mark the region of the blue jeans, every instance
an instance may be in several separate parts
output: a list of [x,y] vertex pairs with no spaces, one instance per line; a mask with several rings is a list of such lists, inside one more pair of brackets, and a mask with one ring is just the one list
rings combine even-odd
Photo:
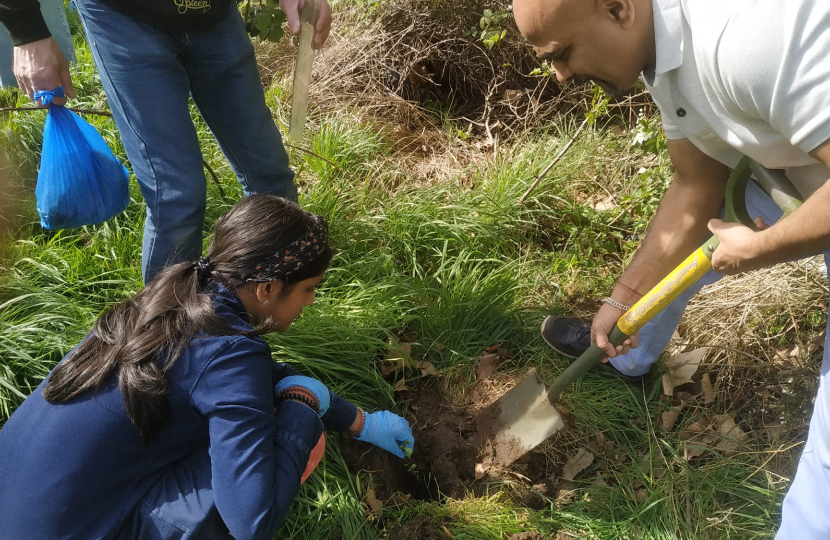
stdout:
[[207,30],[196,32],[168,32],[139,22],[108,7],[96,0],[75,0],[121,138],[147,204],[141,269],[146,284],[166,265],[197,259],[201,254],[206,201],[206,180],[198,137],[189,112],[188,100],[191,96],[243,187],[244,194],[271,193],[297,201],[297,191],[280,134],[267,107],[253,48],[235,4],[229,5],[227,15],[221,22]]
[[[40,6],[42,15],[52,36],[59,45],[67,59],[72,63],[76,60],[73,42],[62,0],[40,0]],[[13,45],[10,37],[5,27],[0,23],[0,87],[16,87],[17,83],[13,71]]]

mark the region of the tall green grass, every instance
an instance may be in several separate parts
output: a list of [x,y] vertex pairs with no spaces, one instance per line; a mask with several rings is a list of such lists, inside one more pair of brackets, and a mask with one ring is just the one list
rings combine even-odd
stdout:
[[[409,174],[383,142],[381,127],[361,122],[348,111],[329,113],[303,145],[317,155],[290,150],[304,207],[328,218],[337,255],[315,302],[286,334],[269,336],[275,359],[288,362],[317,377],[348,399],[370,408],[394,406],[393,390],[375,368],[392,336],[404,331],[418,333],[412,354],[432,362],[437,369],[462,375],[453,380],[471,381],[475,359],[485,347],[502,341],[518,354],[507,366],[518,373],[535,366],[550,380],[567,365],[540,341],[537,326],[546,312],[572,312],[583,298],[605,293],[642,234],[669,174],[665,166],[635,174],[597,162],[597,155],[630,152],[619,137],[599,131],[580,140],[523,205],[517,200],[565,140],[573,126],[554,126],[501,149],[499,157],[484,157],[448,183],[431,186],[405,182],[398,187],[385,179]],[[547,510],[530,511],[499,492],[457,501],[421,502],[384,510],[384,519],[402,522],[424,512],[445,523],[456,539],[506,538],[510,534],[534,529],[553,536],[559,529],[597,538],[769,538],[774,528],[781,496],[762,473],[753,475],[763,460],[760,455],[716,456],[700,466],[690,466],[677,456],[678,436],[655,429],[660,388],[629,387],[591,372],[564,397],[575,418],[576,439],[561,442],[575,447],[601,432],[624,457],[621,463],[600,455],[571,502],[550,501]],[[14,157],[25,204],[0,273],[0,424],[61,358],[80,341],[102,309],[139,291],[143,202],[133,182],[133,201],[125,213],[102,225],[55,233],[40,230],[32,201],[43,119],[42,112],[0,116],[0,143]],[[372,478],[350,475],[333,442],[319,470],[304,487],[279,538],[323,539],[340,529],[343,538],[376,539],[384,533],[359,505]],[[214,220],[240,196],[239,186],[204,124],[193,109],[205,156],[220,178],[226,197],[210,182],[206,238]],[[78,38],[80,63],[73,70],[81,108],[107,107],[87,48]],[[592,211],[581,197],[597,189],[591,177],[611,173],[598,181],[621,192],[618,209],[603,213]],[[102,117],[89,117],[122,159],[126,159],[112,120]],[[665,455],[670,469],[658,478],[641,472],[641,455]],[[645,486],[648,499],[639,503],[631,497],[634,484]],[[282,87],[269,90],[268,102],[282,107]],[[608,486],[593,485],[592,474],[607,476]]]

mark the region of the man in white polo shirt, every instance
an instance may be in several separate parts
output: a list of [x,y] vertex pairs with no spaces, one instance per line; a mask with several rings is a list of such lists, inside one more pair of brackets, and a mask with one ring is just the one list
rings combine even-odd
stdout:
[[[519,28],[543,58],[551,61],[561,82],[575,75],[588,76],[609,91],[633,86],[640,72],[661,112],[675,174],[640,250],[619,280],[611,296],[618,303],[630,306],[714,232],[722,242],[713,257],[713,269],[723,273],[737,273],[830,251],[830,119],[830,1],[803,0],[514,0],[514,13]],[[808,438],[795,478],[785,500],[778,539],[830,539],[830,515],[823,502],[830,488],[830,355],[826,346],[818,392]],[[801,209],[760,233],[718,220],[729,170],[744,154],[770,169],[783,169],[806,200]],[[607,340],[607,333],[624,311],[605,303],[587,330],[572,321],[558,327],[549,318],[542,333],[552,346],[574,356],[590,335],[605,348],[617,373],[641,376],[665,344],[689,297],[669,309],[671,315],[642,330],[639,338],[650,352],[644,357],[632,356],[637,336],[615,349]],[[747,195],[756,216],[769,223],[777,217],[768,198],[755,187]]]

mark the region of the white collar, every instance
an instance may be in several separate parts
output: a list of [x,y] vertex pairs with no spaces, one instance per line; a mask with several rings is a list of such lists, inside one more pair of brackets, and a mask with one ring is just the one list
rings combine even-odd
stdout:
[[649,73],[643,73],[653,81],[654,77],[661,75],[677,68],[682,64],[684,44],[682,21],[682,10],[680,0],[653,0],[653,13],[655,36],[656,65],[648,69]]

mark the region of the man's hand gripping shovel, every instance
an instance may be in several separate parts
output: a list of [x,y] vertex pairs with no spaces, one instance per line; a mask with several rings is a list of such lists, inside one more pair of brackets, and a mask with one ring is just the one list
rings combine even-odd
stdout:
[[[478,419],[479,431],[485,440],[483,462],[484,469],[507,466],[565,426],[554,405],[563,390],[606,356],[605,352],[594,343],[557,378],[548,391],[537,371],[533,370],[512,389],[480,413]],[[711,257],[719,245],[718,237],[712,236],[620,318],[609,334],[609,341],[615,346],[620,345],[711,269]],[[724,220],[742,224],[757,231],[746,210],[745,193],[750,176],[754,174],[757,181],[787,215],[800,206],[800,196],[781,171],[767,170],[745,157],[732,172],[727,183]]]

